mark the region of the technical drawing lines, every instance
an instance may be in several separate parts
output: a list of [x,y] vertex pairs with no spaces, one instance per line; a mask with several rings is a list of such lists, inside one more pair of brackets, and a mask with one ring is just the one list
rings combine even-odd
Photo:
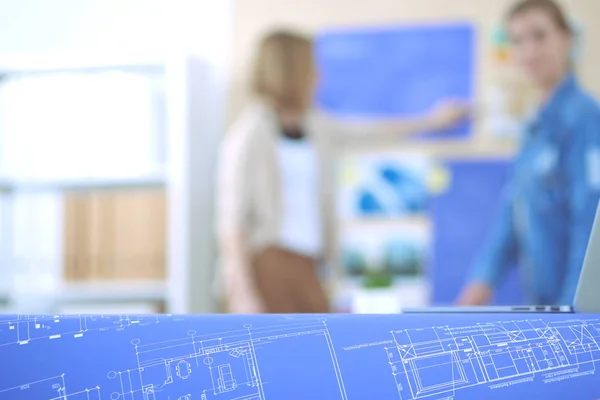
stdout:
[[[199,398],[205,400],[216,398],[226,400],[263,400],[269,397],[266,393],[278,387],[287,388],[280,380],[289,377],[285,374],[274,375],[271,370],[261,369],[261,357],[269,357],[269,363],[279,362],[282,368],[304,368],[303,364],[295,365],[293,361],[303,349],[302,344],[318,347],[329,362],[329,375],[323,375],[324,386],[335,387],[338,399],[347,400],[343,383],[327,327],[323,321],[311,323],[264,328],[254,328],[250,325],[244,325],[245,329],[206,336],[197,335],[196,331],[190,330],[186,337],[157,343],[144,344],[138,338],[131,341],[137,362],[138,369],[108,373],[108,378],[117,382],[120,390],[110,395],[113,400],[130,400],[185,399]],[[288,355],[279,359],[277,345]]]
[[68,393],[65,383],[65,375],[63,375],[28,383],[12,388],[0,390],[0,399],[15,400],[31,400],[35,399],[46,400],[102,400],[99,387],[88,389],[78,392]]
[[65,337],[80,338],[87,332],[100,331],[105,331],[113,329],[123,329],[129,327],[160,323],[160,317],[151,315],[138,316],[118,315],[112,315],[108,316],[100,315],[17,315],[10,318],[6,318],[0,321],[0,346],[15,345],[25,345],[34,340],[45,339],[53,340]]
[[78,392],[65,394],[64,396],[53,398],[48,400],[103,400],[100,391],[100,387],[95,387],[97,388],[83,390]]
[[528,320],[529,315],[465,314],[458,316],[439,315],[305,316],[291,318],[269,315],[252,316],[174,315],[135,316],[119,315],[27,315],[0,317],[0,359],[7,360],[5,370],[0,373],[0,400],[194,400],[351,399],[376,398],[407,400],[458,400],[468,398],[532,398],[536,392],[545,398],[600,398],[600,321],[597,317],[573,314],[544,314]]
[[546,323],[540,320],[529,320],[479,324],[475,326],[453,327],[448,326],[391,331],[396,346],[386,348],[387,355],[401,400],[411,400],[441,396],[455,396],[458,390],[477,385],[483,385],[513,379],[535,379],[537,375],[548,376],[556,371],[576,368],[577,372],[595,371],[596,363],[600,364],[600,322],[596,320],[587,321],[575,320],[562,322]]

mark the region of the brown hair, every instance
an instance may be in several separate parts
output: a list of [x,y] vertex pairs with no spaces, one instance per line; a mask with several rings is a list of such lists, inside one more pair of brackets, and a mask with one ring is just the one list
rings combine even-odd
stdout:
[[285,30],[278,30],[270,33],[263,38],[259,46],[255,61],[252,83],[252,89],[255,94],[264,97],[273,102],[276,107],[298,110],[307,107],[311,100],[309,97],[311,93],[313,74],[313,44],[311,39],[299,33]]
[[559,28],[569,33],[572,33],[572,28],[562,7],[554,0],[521,0],[514,5],[508,12],[506,20],[509,21],[525,12],[533,10],[539,10],[548,14]]

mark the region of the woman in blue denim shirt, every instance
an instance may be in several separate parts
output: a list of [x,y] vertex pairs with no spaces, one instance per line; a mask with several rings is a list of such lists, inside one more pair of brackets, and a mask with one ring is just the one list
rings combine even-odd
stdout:
[[529,304],[572,304],[600,194],[600,109],[597,102],[580,87],[572,70],[571,59],[573,44],[573,33],[561,8],[553,0],[525,0],[517,4],[508,14],[507,26],[514,59],[536,86],[540,96],[540,105],[535,116],[525,126],[522,148],[514,163],[512,173],[507,187],[502,211],[481,256],[477,261],[469,282],[458,299],[460,305],[483,305],[490,301],[494,289],[502,280],[511,266],[518,265],[523,289]]

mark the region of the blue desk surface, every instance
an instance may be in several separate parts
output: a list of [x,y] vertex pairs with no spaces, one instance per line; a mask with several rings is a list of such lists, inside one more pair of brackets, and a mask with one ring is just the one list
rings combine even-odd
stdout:
[[0,376],[0,400],[108,400],[307,399],[439,399],[600,399],[600,376],[595,372],[600,366],[600,316],[572,314],[506,314],[406,315],[259,316],[151,316],[83,315],[65,316],[25,315],[0,317],[0,359],[3,364]]

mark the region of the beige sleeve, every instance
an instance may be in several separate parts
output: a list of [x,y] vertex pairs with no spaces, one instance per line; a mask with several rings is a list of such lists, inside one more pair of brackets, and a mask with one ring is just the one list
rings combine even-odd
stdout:
[[246,228],[249,201],[248,191],[248,181],[245,176],[248,171],[248,143],[241,137],[232,137],[225,138],[220,149],[217,166],[216,198],[217,222],[217,233],[218,237],[222,237],[229,236]]
[[435,121],[429,116],[392,120],[377,120],[353,119],[337,120],[329,116],[321,116],[320,120],[322,125],[326,128],[334,145],[345,147],[372,147],[377,148],[382,146],[395,145],[400,144],[402,139],[427,131],[435,130]]
[[222,286],[227,306],[230,312],[239,313],[257,313],[261,311],[261,306],[255,286],[251,269],[251,253],[249,245],[248,228],[248,220],[251,204],[249,175],[252,170],[250,163],[251,142],[237,132],[233,132],[223,143],[220,152],[217,167],[216,207],[217,211],[217,235],[219,244]]

